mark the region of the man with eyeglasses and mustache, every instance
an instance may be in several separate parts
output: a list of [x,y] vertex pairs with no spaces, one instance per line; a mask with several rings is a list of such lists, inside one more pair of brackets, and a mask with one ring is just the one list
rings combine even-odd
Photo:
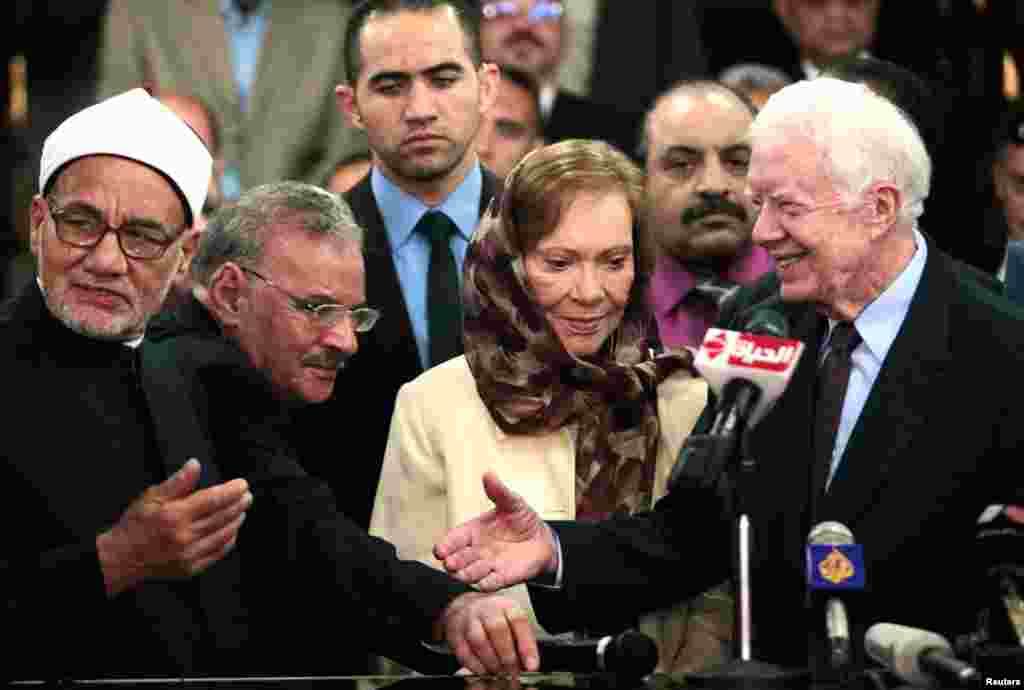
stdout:
[[658,98],[647,117],[644,130],[647,161],[646,188],[650,228],[660,249],[648,294],[663,344],[670,347],[699,346],[708,327],[714,323],[722,307],[741,285],[751,284],[774,266],[769,254],[750,240],[755,216],[747,201],[746,189],[750,150],[747,132],[756,111],[727,86],[707,81],[681,82]]
[[156,341],[184,330],[191,333],[202,332],[213,339],[230,341],[246,355],[249,365],[265,373],[275,398],[288,403],[319,403],[329,398],[337,373],[358,348],[355,334],[369,332],[381,314],[365,304],[362,232],[344,201],[320,188],[296,181],[266,184],[244,193],[237,203],[222,208],[207,225],[190,268],[194,296],[189,309],[180,309],[176,319],[158,320],[148,337]]
[[[147,361],[162,370],[189,372],[181,377],[192,407],[207,415],[200,423],[211,430],[218,456],[248,455],[250,443],[262,443],[274,448],[294,446],[292,437],[302,432],[292,418],[300,406],[322,402],[330,396],[339,370],[357,350],[356,334],[370,331],[381,314],[365,304],[362,230],[341,198],[315,186],[297,182],[280,182],[259,186],[243,194],[236,203],[222,208],[208,220],[189,270],[190,296],[157,318],[147,332]],[[367,656],[327,649],[328,639],[300,625],[278,649],[278,656],[288,656],[296,671],[307,673],[365,673],[369,671]],[[256,628],[280,629],[290,617],[289,609],[300,610],[315,602],[299,602],[308,592],[300,591],[284,599],[268,596],[259,612],[265,623]],[[260,566],[261,582],[288,581],[288,570],[272,560]],[[252,376],[246,383],[238,380],[247,373]]]
[[[254,363],[209,318],[171,342],[150,331],[174,277],[185,269],[195,250],[198,220],[208,188],[213,158],[192,129],[140,88],[72,114],[45,140],[40,167],[39,192],[30,203],[31,247],[38,264],[37,281],[0,309],[0,374],[12,395],[0,458],[0,517],[8,527],[0,567],[4,624],[17,632],[6,645],[0,680],[265,675],[316,671],[338,659],[303,647],[309,611],[321,611],[359,627],[362,643],[382,654],[402,644],[446,638],[465,667],[481,672],[518,671],[513,648],[537,656],[526,617],[511,601],[484,597],[422,565],[398,561],[393,548],[340,517],[328,489],[300,469],[279,433],[280,402],[271,392],[291,391],[312,398],[329,386],[330,370],[353,337],[333,335],[301,358],[316,371],[280,378],[265,376],[261,369],[288,358],[267,358]],[[282,352],[301,330],[364,329],[374,316],[361,305],[361,262],[356,244],[343,244],[333,262],[344,272],[337,286],[300,286],[293,266],[248,244],[226,284],[209,283],[239,315],[277,320]],[[328,263],[296,230],[283,245],[316,269]],[[467,638],[484,624],[492,634],[481,643]],[[265,326],[258,324],[237,339],[242,343]],[[278,305],[257,310],[256,301]]]
[[[190,268],[194,297],[189,306],[157,319],[147,333],[147,361],[158,369],[187,372],[180,378],[203,428],[209,430],[217,457],[247,458],[232,464],[250,480],[267,515],[279,515],[278,527],[270,516],[258,525],[261,547],[253,557],[243,550],[249,587],[261,601],[252,614],[256,638],[272,646],[285,671],[321,674],[356,674],[370,671],[368,649],[417,665],[423,653],[416,637],[394,631],[384,648],[370,626],[367,645],[352,645],[339,653],[335,639],[304,623],[305,615],[323,605],[325,594],[335,600],[338,586],[330,577],[332,567],[349,569],[351,561],[379,562],[364,571],[385,583],[381,590],[363,585],[352,601],[366,600],[362,617],[373,613],[377,598],[418,597],[389,591],[396,584],[413,583],[417,575],[390,560],[391,546],[371,539],[341,512],[328,486],[305,475],[307,457],[296,449],[309,448],[308,427],[297,422],[294,414],[330,398],[339,372],[360,347],[357,336],[370,332],[382,314],[366,303],[363,232],[343,198],[310,184],[287,181],[258,186],[217,212],[206,226]],[[320,455],[336,463],[345,463],[323,446],[331,431],[323,427],[316,432]],[[271,455],[264,467],[247,459]],[[280,629],[290,630],[286,642],[276,638]],[[269,497],[259,492],[264,486],[277,487]],[[274,596],[282,586],[291,590],[288,597]],[[282,499],[279,487],[288,487]]]

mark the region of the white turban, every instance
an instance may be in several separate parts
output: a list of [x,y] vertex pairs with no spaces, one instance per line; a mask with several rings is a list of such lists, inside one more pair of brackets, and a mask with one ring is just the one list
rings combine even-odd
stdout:
[[53,175],[66,164],[79,158],[92,155],[113,155],[135,160],[157,170],[169,178],[186,201],[193,223],[200,217],[207,193],[213,164],[211,155],[196,133],[173,112],[141,88],[136,88],[93,105],[69,117],[48,136],[44,143],[40,167],[39,189],[42,194]]

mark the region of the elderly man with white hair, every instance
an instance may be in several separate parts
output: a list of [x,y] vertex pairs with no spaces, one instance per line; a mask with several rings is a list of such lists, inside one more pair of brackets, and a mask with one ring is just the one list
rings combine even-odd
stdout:
[[[843,523],[863,547],[866,589],[847,598],[854,669],[865,663],[862,643],[866,627],[883,620],[929,630],[951,637],[973,630],[982,601],[981,564],[972,559],[977,519],[992,504],[1019,521],[1024,495],[1020,454],[1024,441],[1016,389],[993,384],[1020,369],[1024,326],[1013,306],[963,275],[961,267],[935,247],[916,222],[928,195],[930,163],[920,136],[898,109],[863,86],[825,78],[790,85],[771,97],[753,123],[749,182],[759,213],[752,238],[775,258],[778,270],[744,292],[718,325],[736,330],[753,307],[780,309],[806,348],[786,392],[750,435],[744,452],[758,463],[747,498],[756,547],[752,559],[754,658],[825,673],[831,661],[821,602],[807,595],[805,549],[810,529],[828,520]],[[558,543],[532,510],[493,476],[484,481],[498,512],[455,528],[434,550],[451,572],[486,589],[559,572],[561,591],[534,591],[533,604],[547,630],[618,620],[693,595],[728,574],[729,521],[716,519],[722,507],[710,492],[685,484],[678,486],[649,515],[595,524],[553,523]],[[935,600],[935,579],[955,584],[958,594]],[[711,404],[698,428],[707,428],[715,406]]]
[[[38,193],[31,202],[31,246],[38,263],[38,279],[0,311],[0,373],[10,393],[0,471],[0,514],[7,528],[0,565],[3,619],[9,634],[0,673],[2,680],[239,675],[277,671],[296,658],[283,653],[295,631],[282,638],[274,615],[313,591],[321,607],[294,611],[297,625],[314,609],[358,625],[363,643],[373,645],[446,638],[463,664],[475,671],[517,671],[516,655],[537,658],[525,615],[510,600],[483,595],[426,566],[398,561],[392,548],[339,517],[329,491],[303,473],[258,414],[236,403],[252,396],[244,372],[253,368],[210,351],[163,366],[141,343],[175,276],[184,271],[195,249],[199,218],[211,173],[212,158],[195,133],[163,105],[138,88],[90,107],[65,120],[44,143]],[[235,397],[222,403],[231,427],[205,425],[207,411],[196,407],[199,371],[240,384]],[[345,254],[356,263],[354,291],[363,289],[359,250]],[[238,454],[225,453],[224,437],[229,435]],[[234,296],[233,305],[254,298],[247,293]]]

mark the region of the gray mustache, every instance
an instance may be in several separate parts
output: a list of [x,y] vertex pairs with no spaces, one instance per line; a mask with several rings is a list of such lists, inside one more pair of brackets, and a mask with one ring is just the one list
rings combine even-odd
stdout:
[[348,354],[333,350],[324,350],[324,351],[305,357],[302,362],[304,366],[310,366],[324,369],[337,370],[344,368],[350,358]]

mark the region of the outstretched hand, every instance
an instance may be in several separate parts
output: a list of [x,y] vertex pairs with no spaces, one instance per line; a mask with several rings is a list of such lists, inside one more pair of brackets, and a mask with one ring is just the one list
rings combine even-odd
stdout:
[[96,546],[108,593],[111,597],[148,579],[184,579],[200,573],[225,556],[235,545],[238,533],[253,498],[244,479],[237,479],[197,491],[202,467],[192,458],[176,473],[161,483],[150,487],[131,503],[114,526],[97,537]]
[[554,573],[558,565],[558,553],[551,530],[535,511],[517,494],[509,489],[494,473],[488,472],[483,477],[484,491],[495,507],[491,510],[452,529],[434,548],[434,555],[451,575],[464,583],[476,585],[480,590],[490,592],[527,581],[545,573]]

